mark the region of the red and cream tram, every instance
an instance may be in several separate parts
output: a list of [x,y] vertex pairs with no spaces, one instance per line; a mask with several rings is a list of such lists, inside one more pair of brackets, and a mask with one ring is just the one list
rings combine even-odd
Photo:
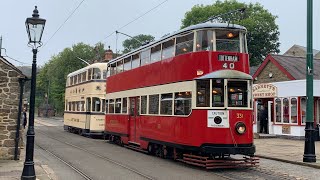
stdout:
[[249,64],[246,41],[246,30],[243,26],[221,23],[204,23],[188,27],[165,37],[158,41],[152,42],[109,62],[108,81],[106,100],[106,112],[105,133],[109,136],[110,140],[134,149],[144,151],[158,156],[176,159],[187,163],[207,167],[205,168],[225,167],[226,163],[221,159],[229,159],[231,155],[245,155],[240,164],[250,166],[256,163],[253,157],[255,150],[253,143],[252,116],[252,97],[251,93],[252,78],[249,74]]

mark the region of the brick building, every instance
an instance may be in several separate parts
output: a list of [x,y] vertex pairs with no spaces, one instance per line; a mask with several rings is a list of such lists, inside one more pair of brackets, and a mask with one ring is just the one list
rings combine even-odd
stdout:
[[[285,53],[289,54],[295,51],[296,56],[288,55],[275,55],[271,54],[266,57],[253,76],[254,82],[253,88],[254,106],[254,132],[259,132],[261,128],[260,125],[260,120],[258,114],[261,106],[268,108],[268,134],[271,134],[285,136],[291,136],[303,138],[306,119],[306,60],[305,55],[302,50],[294,46]],[[320,124],[320,59],[314,58],[314,86],[314,120],[315,124]],[[320,52],[314,51],[314,57]]]
[[[19,101],[20,89],[19,78],[26,78],[21,71],[5,59],[0,56],[0,160],[7,159],[14,159],[15,149],[16,148],[15,143],[17,128],[18,109]],[[17,156],[19,158],[20,151],[20,147],[18,147]],[[20,138],[23,131],[20,128]],[[19,142],[19,146],[22,144]]]

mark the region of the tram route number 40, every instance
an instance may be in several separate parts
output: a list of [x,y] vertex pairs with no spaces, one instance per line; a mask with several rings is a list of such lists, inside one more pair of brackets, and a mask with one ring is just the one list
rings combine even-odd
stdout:
[[234,69],[235,67],[234,63],[224,63],[222,67],[226,69]]

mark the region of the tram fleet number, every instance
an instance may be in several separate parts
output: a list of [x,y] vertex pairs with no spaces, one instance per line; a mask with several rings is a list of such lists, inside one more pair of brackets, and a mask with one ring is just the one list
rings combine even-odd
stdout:
[[239,57],[235,55],[218,55],[218,59],[219,61],[223,61],[226,63],[223,63],[222,67],[226,69],[234,69],[235,67],[235,66],[234,62],[238,62],[239,61]]

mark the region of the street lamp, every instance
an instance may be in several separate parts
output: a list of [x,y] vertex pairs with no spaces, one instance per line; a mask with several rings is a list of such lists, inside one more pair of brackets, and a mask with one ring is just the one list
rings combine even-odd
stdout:
[[22,174],[21,179],[30,179],[35,180],[36,178],[33,159],[34,151],[34,139],[35,135],[34,128],[34,120],[35,102],[36,80],[36,60],[38,49],[42,44],[41,40],[46,20],[44,19],[39,18],[39,13],[36,5],[33,11],[32,17],[26,19],[25,23],[29,41],[28,44],[32,48],[33,56],[32,70],[31,85],[30,103],[29,114],[29,122],[27,134],[26,149],[26,154],[23,171]]

